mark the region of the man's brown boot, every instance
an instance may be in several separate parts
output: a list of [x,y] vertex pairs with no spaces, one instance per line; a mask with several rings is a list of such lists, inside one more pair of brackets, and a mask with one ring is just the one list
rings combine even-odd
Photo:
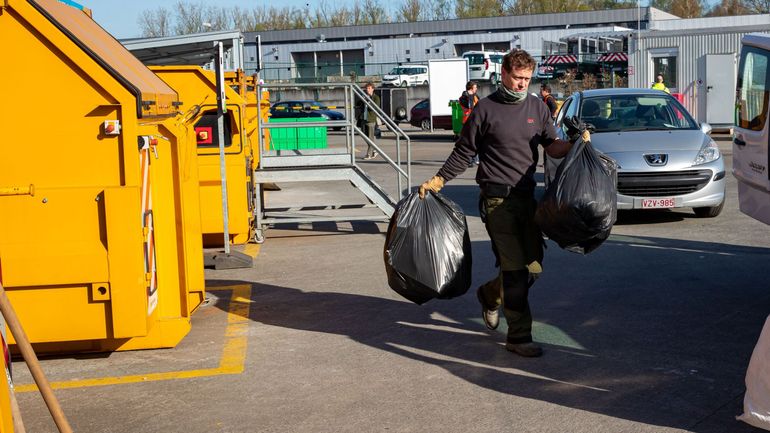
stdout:
[[542,356],[543,352],[542,348],[533,342],[527,342],[525,343],[506,343],[505,348],[509,351],[513,352],[523,357],[538,357]]

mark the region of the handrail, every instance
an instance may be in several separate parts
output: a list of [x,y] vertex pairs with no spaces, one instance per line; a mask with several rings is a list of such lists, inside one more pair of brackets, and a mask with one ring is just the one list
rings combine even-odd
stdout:
[[[351,161],[355,161],[355,134],[359,134],[367,144],[371,145],[396,172],[398,193],[399,199],[404,197],[403,178],[407,179],[407,193],[411,192],[411,138],[376,104],[367,95],[358,85],[351,83],[292,83],[290,84],[257,84],[256,93],[261,96],[262,89],[313,88],[343,88],[344,99],[345,120],[334,120],[315,122],[311,120],[287,123],[263,124],[261,116],[258,116],[258,125],[259,169],[263,168],[262,163],[265,152],[262,130],[266,128],[272,129],[322,126],[327,127],[334,127],[341,126],[346,127],[346,137],[347,149],[351,156]],[[396,156],[395,161],[391,158],[356,125],[355,118],[355,109],[359,99],[381,119],[384,125],[395,134],[396,142]],[[403,138],[406,145],[406,170],[402,169],[401,143]]]
[[[411,141],[407,134],[378,106],[373,102],[359,86],[355,85],[350,85],[353,92],[366,104],[368,108],[373,110],[377,115],[388,127],[388,129],[396,133],[396,139],[397,163],[390,163],[391,166],[396,167],[401,165],[400,144],[400,136],[404,137],[406,141],[406,145],[407,159],[406,163],[407,167],[407,172],[405,176],[407,181],[407,191],[411,193]],[[401,180],[400,176],[397,180],[399,193],[399,198],[403,198],[404,196]]]

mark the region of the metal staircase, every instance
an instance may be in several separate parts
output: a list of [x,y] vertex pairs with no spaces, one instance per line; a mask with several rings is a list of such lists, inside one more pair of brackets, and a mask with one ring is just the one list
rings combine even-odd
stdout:
[[[372,145],[395,174],[397,191],[394,195],[400,199],[408,192],[411,178],[411,140],[382,109],[374,104],[357,85],[349,83],[339,84],[314,84],[262,85],[256,90],[295,88],[342,88],[344,95],[345,120],[329,121],[314,121],[309,117],[307,121],[283,123],[259,123],[259,165],[254,174],[255,192],[255,240],[261,243],[264,239],[264,232],[270,226],[281,223],[301,223],[355,221],[387,221],[394,212],[397,200],[390,194],[356,163],[356,141]],[[336,203],[308,204],[270,208],[265,206],[263,185],[269,183],[282,184],[294,182],[316,182],[347,181],[367,199],[367,203],[348,204]],[[314,127],[343,128],[345,140],[343,146],[318,149],[265,150],[263,129],[299,128]],[[355,103],[365,103],[370,111],[375,112],[389,132],[395,135],[395,149],[390,156],[377,142],[371,141],[355,122]],[[362,213],[361,209],[370,209],[374,212]]]

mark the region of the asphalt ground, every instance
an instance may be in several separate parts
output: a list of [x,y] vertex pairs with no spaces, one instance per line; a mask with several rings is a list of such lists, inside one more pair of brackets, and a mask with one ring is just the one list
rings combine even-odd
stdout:
[[[546,349],[543,358],[525,359],[504,350],[505,323],[496,332],[485,329],[473,289],[495,274],[493,253],[477,209],[478,192],[472,168],[442,190],[466,210],[473,249],[473,288],[464,296],[451,300],[434,300],[417,307],[388,288],[383,262],[384,223],[366,222],[279,225],[270,229],[253,269],[206,271],[209,302],[194,314],[192,332],[174,349],[44,358],[42,364],[75,431],[80,432],[547,432],[669,432],[736,433],[760,431],[734,419],[742,410],[746,367],[770,307],[767,272],[770,255],[770,228],[739,213],[735,179],[729,174],[725,211],[715,219],[697,219],[690,210],[622,212],[609,240],[587,257],[564,251],[549,240],[543,276],[532,289],[530,299],[535,320],[534,337]],[[268,196],[268,206],[329,203],[348,204],[362,201],[347,182],[324,185],[287,184]],[[412,131],[413,186],[433,175],[452,149],[451,134]],[[56,432],[23,362],[13,364],[21,409],[29,432]],[[395,190],[395,177],[380,158],[360,165],[383,186]],[[730,137],[717,135],[727,166],[731,167]],[[393,137],[387,132],[379,142],[393,155]]]

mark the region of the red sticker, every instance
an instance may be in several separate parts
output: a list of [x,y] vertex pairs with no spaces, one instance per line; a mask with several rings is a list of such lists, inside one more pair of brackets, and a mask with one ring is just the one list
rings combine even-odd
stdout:
[[213,144],[213,127],[195,127],[196,136],[198,145],[207,144]]
[[534,124],[534,119],[532,118],[528,118],[527,121],[528,124]]

